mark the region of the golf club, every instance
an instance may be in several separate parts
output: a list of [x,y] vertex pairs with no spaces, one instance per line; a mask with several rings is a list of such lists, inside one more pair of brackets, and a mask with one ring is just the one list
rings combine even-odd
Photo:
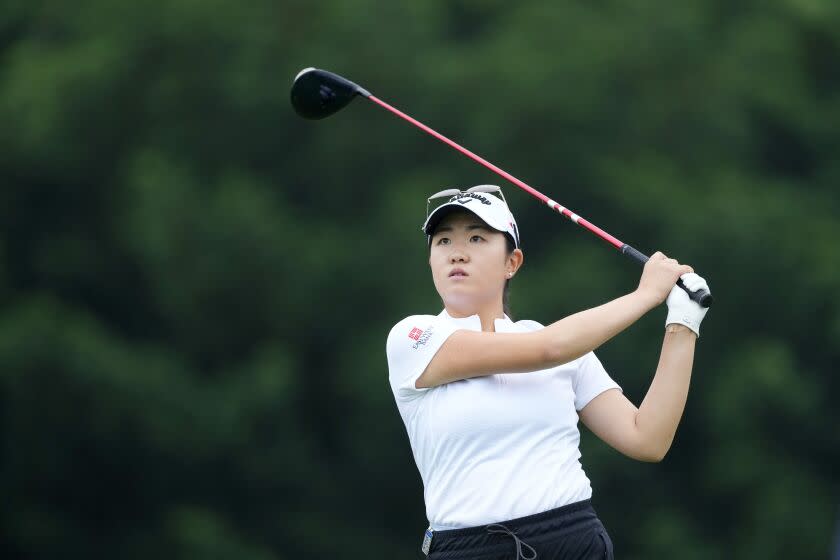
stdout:
[[[335,113],[350,103],[357,95],[361,95],[421,129],[521,188],[557,212],[611,244],[623,254],[643,265],[649,257],[625,243],[498,167],[425,125],[374,96],[369,92],[358,85],[336,74],[316,68],[305,68],[295,78],[291,91],[291,102],[298,115],[308,119],[322,119]],[[680,279],[676,284],[686,291],[691,299],[704,307],[710,307],[714,301],[712,295],[706,289],[691,293]]]

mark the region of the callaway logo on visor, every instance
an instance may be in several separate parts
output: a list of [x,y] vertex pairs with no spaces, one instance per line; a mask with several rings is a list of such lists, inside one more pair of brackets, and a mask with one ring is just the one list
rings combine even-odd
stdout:
[[491,205],[491,202],[485,197],[478,194],[472,193],[466,193],[464,194],[456,195],[451,198],[449,202],[457,202],[464,205],[468,203],[472,200],[478,200],[482,202],[482,204]]

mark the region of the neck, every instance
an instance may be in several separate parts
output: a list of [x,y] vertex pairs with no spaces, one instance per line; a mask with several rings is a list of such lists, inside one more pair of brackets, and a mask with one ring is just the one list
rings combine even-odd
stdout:
[[483,332],[495,332],[495,320],[504,318],[503,305],[499,302],[494,304],[485,306],[480,308],[472,307],[458,307],[447,305],[446,310],[451,317],[458,318],[463,318],[478,314]]

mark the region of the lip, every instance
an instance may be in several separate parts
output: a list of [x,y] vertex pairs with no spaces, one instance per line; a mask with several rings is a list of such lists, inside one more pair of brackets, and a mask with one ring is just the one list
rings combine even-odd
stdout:
[[451,270],[448,276],[450,278],[460,278],[470,276],[463,269],[459,268],[454,268],[456,269]]

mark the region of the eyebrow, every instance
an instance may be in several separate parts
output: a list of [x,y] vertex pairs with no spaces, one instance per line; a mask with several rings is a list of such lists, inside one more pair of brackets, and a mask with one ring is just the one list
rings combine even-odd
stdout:
[[[471,224],[465,227],[467,231],[477,230],[478,229],[486,231],[492,231],[488,227],[482,224],[475,224]],[[435,230],[435,235],[442,232],[449,232],[454,231],[453,226],[441,226]]]

